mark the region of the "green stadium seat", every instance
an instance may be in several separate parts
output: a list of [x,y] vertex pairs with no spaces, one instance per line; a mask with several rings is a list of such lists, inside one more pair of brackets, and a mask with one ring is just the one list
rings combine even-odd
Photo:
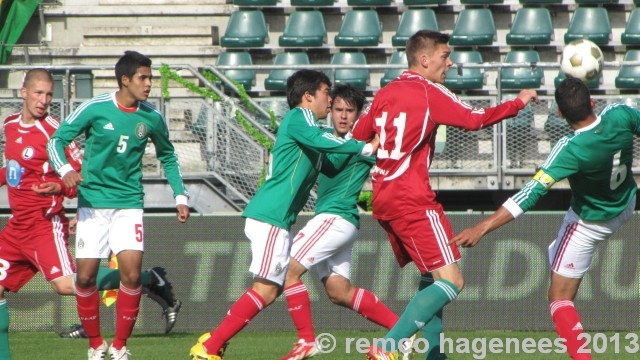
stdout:
[[[590,89],[596,89],[599,87],[601,78],[602,78],[602,71],[598,77],[593,79],[587,83],[587,87]],[[559,72],[555,79],[554,78],[554,82],[555,88],[559,86],[560,82],[566,79],[566,75],[561,71],[559,71]]]
[[523,63],[523,68],[503,68],[500,70],[501,78],[501,82],[500,84],[503,89],[513,89],[538,88],[541,86],[544,74],[543,69],[538,67],[533,71],[531,70],[530,63],[535,63],[540,62],[540,57],[537,51],[533,50],[511,50],[505,57],[504,63],[510,63],[514,64]]
[[326,36],[326,29],[322,13],[318,11],[297,11],[290,14],[282,35],[279,38],[279,45],[282,47],[322,47]]
[[333,6],[334,4],[334,0],[291,0],[291,5],[294,6],[315,6],[313,7],[322,6]]
[[[351,69],[339,69],[335,70],[335,74],[334,83],[347,83],[360,90],[365,90],[369,79],[369,71],[365,69],[360,69],[355,68]],[[333,55],[330,64],[345,65],[349,64],[366,65],[367,61],[365,55],[361,52],[340,52]],[[328,77],[332,78],[332,71],[329,71]]]
[[496,35],[496,29],[493,17],[491,11],[485,8],[477,9],[465,9],[460,12],[449,42],[450,45],[491,45]]
[[373,7],[378,6],[387,6],[391,4],[391,0],[347,0],[347,4],[350,6],[369,6]]
[[[458,75],[458,68],[452,68],[446,73],[445,86],[453,90],[458,90],[479,89],[483,87],[484,83],[484,74],[480,68],[465,68],[464,65],[462,75]],[[484,63],[480,51],[453,51],[450,56],[451,59],[454,64],[479,64]]]
[[[640,89],[640,66],[623,65],[621,68],[619,73],[615,80],[615,87],[622,89]],[[640,50],[628,50],[624,57],[624,61],[640,61]]]
[[539,8],[522,8],[518,10],[515,17],[510,31],[506,37],[507,44],[512,45],[525,45],[550,44],[551,38],[554,31],[550,13],[547,8],[541,7]]
[[579,5],[596,5],[609,4],[613,4],[618,2],[618,0],[576,0],[575,3]]
[[404,0],[403,3],[408,6],[415,5],[440,5],[445,4],[448,2],[445,0]]
[[221,39],[221,46],[226,47],[263,47],[268,37],[268,32],[265,18],[262,12],[258,10],[239,10],[232,13],[224,35]]
[[408,63],[405,51],[398,51],[391,54],[388,64],[405,64],[405,69],[399,69],[395,68],[391,69],[387,69],[384,74],[380,81],[380,86],[382,87],[386,85],[394,79],[401,75],[403,71],[408,67]]
[[[287,79],[298,70],[288,69],[286,70],[272,70],[265,80],[265,88],[268,90],[286,90]],[[274,60],[274,65],[305,65],[310,63],[307,53],[303,52],[286,52],[277,54]]]
[[392,38],[392,46],[405,47],[408,39],[419,30],[425,29],[439,31],[439,27],[437,21],[435,13],[431,8],[422,8],[420,9],[407,9],[402,15],[396,33]]
[[520,0],[520,3],[525,5],[534,4],[552,4],[556,3],[556,4],[564,2],[561,0]]
[[335,38],[334,42],[336,46],[349,46],[353,47],[372,46],[377,46],[380,40],[382,33],[382,29],[378,15],[375,10],[353,10],[346,13],[339,31]]
[[[216,62],[216,66],[224,65],[228,66],[241,65],[253,65],[251,55],[247,52],[241,51],[243,52],[226,52],[219,54]],[[243,85],[246,90],[250,90],[255,80],[256,70],[225,70],[224,73],[227,77]]]
[[578,7],[575,11],[572,17],[567,31],[564,36],[565,45],[574,40],[583,39],[587,39],[599,45],[604,45],[609,42],[611,35],[611,26],[608,14],[607,9],[602,7]]
[[502,0],[461,0],[459,1],[463,4],[472,5],[482,5],[495,4],[499,4],[505,2]]
[[278,0],[233,0],[233,4],[239,6],[272,6],[277,5]]
[[627,22],[625,30],[621,36],[621,43],[628,45],[636,45],[640,44],[640,8],[634,8],[631,13]]

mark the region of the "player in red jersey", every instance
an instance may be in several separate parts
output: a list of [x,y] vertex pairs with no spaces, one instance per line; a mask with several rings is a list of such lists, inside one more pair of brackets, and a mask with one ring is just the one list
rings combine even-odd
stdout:
[[[6,166],[0,169],[0,186],[7,185],[12,216],[0,234],[0,359],[10,359],[8,338],[9,316],[8,306],[4,296],[5,290],[17,293],[39,270],[59,295],[74,295],[73,278],[75,270],[68,248],[68,222],[63,206],[64,197],[74,198],[78,190],[66,188],[49,163],[46,147],[47,142],[59,125],[59,121],[47,113],[53,95],[53,79],[45,69],[33,69],[26,73],[21,93],[24,100],[22,112],[6,117],[4,122]],[[146,276],[151,298],[159,302],[164,307],[168,326],[173,326],[180,303],[174,299],[170,286],[161,268],[152,268]],[[119,274],[117,270],[104,268],[97,277],[102,289],[117,289],[119,285]],[[69,145],[65,152],[69,161],[75,169],[80,170],[83,155],[75,142]]]
[[368,355],[370,359],[386,359],[398,347],[399,340],[410,337],[427,323],[447,304],[455,299],[463,287],[463,277],[456,262],[461,258],[457,246],[448,244],[448,240],[453,237],[452,228],[430,186],[428,171],[433,156],[438,125],[455,126],[470,130],[477,130],[516,115],[532,99],[538,100],[535,90],[522,90],[517,98],[492,108],[475,108],[463,101],[442,85],[452,62],[449,57],[451,51],[447,44],[449,35],[421,29],[408,40],[406,50],[409,69],[377,93],[368,112],[363,114],[355,126],[353,133],[355,139],[362,140],[370,139],[378,133],[380,140],[380,147],[377,153],[376,165],[373,170],[373,215],[387,232],[396,257],[401,267],[413,261],[423,275],[431,271],[435,280],[433,284],[418,292],[409,303],[397,323],[381,341],[373,346]]

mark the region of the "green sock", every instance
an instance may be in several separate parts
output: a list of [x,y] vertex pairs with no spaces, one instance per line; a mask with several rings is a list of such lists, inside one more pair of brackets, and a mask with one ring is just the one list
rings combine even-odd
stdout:
[[[118,269],[114,269],[102,267],[101,266],[98,270],[96,281],[98,290],[105,290],[118,289],[120,285],[120,273]],[[144,271],[141,274],[141,281],[143,287],[149,287],[149,276],[148,272]]]
[[413,297],[400,317],[396,324],[387,334],[384,338],[385,342],[378,342],[378,347],[387,351],[394,350],[401,339],[408,338],[425,326],[428,321],[439,311],[446,305],[455,299],[460,291],[451,282],[442,279],[434,282],[434,286],[430,286],[419,292]]
[[9,316],[9,311],[7,301],[4,299],[0,301],[0,359],[5,360],[10,360],[9,342],[9,338],[8,334],[10,317]]
[[[443,330],[442,321],[443,312],[441,308],[422,329],[423,337],[429,342],[429,348],[426,354],[426,360],[442,360],[446,359],[446,355],[444,353],[440,354],[440,336]],[[419,291],[423,290],[435,282],[431,273],[426,274],[421,276],[419,287]]]

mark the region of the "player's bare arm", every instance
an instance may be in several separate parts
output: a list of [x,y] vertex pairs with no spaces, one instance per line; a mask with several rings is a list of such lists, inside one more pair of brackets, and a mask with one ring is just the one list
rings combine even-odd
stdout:
[[65,174],[62,179],[66,187],[71,188],[72,188],[80,184],[83,180],[82,176],[77,172],[73,170]]
[[532,89],[523,89],[525,90],[521,90],[517,97],[518,98],[526,105],[532,100],[534,100],[538,105],[539,101],[538,95],[536,91]]
[[36,185],[35,184],[32,186],[32,190],[37,193],[43,196],[49,196],[58,194],[61,192],[62,188],[60,184],[55,182],[47,182]]
[[500,227],[514,219],[513,215],[502,205],[496,212],[473,227],[464,230],[453,238],[449,243],[450,244],[456,243],[458,245],[464,247],[472,247],[476,245],[484,235]]

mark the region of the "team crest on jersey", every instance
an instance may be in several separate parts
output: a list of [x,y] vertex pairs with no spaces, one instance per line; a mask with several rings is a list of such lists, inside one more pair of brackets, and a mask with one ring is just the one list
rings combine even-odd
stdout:
[[138,139],[143,139],[146,137],[147,133],[146,125],[143,123],[138,123],[135,128],[135,134]]
[[11,159],[7,162],[6,169],[6,174],[7,184],[12,187],[17,187],[20,183],[22,174],[24,170],[16,160]]
[[537,174],[532,178],[541,184],[546,188],[549,189],[556,182],[550,175],[546,174],[543,170],[539,170]]
[[78,248],[80,249],[84,248],[84,243],[83,239],[79,239],[77,245]]
[[274,275],[276,276],[280,274],[281,272],[282,274],[283,268],[280,263],[278,263],[275,268],[274,271]]
[[24,160],[28,160],[32,159],[35,153],[35,151],[33,147],[29,146],[25,148],[24,148],[22,152],[22,157]]

